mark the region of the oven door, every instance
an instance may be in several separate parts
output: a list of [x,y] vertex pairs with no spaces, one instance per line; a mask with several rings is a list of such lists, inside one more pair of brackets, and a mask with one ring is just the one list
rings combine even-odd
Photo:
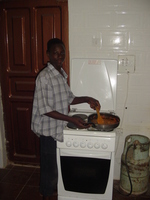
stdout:
[[[102,199],[111,199],[112,195],[113,173],[114,159],[112,153],[113,152],[103,152],[78,150],[62,149],[57,149],[58,171],[59,175],[58,186],[58,196],[65,196],[70,198],[72,196],[74,197],[78,196],[78,199],[100,199],[101,195]],[[69,199],[67,198],[62,198],[63,199]]]

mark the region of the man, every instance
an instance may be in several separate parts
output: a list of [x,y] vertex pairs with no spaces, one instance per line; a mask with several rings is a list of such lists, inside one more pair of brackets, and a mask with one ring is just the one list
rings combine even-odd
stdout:
[[31,128],[34,133],[40,136],[40,154],[41,158],[40,167],[40,192],[43,196],[43,199],[46,200],[50,199],[57,186],[57,181],[58,177],[56,157],[56,141],[63,142],[63,130],[67,122],[70,122],[76,125],[79,129],[87,128],[91,125],[85,123],[82,119],[68,116],[68,106],[70,105],[84,103],[88,103],[91,108],[96,109],[97,106],[100,110],[100,105],[98,101],[90,97],[85,96],[81,97],[76,97],[71,91],[67,83],[67,76],[65,72],[62,68],[63,63],[65,58],[65,45],[59,38],[55,38],[48,41],[47,46],[47,54],[49,61],[46,66],[38,75],[36,80],[36,84],[34,96]]

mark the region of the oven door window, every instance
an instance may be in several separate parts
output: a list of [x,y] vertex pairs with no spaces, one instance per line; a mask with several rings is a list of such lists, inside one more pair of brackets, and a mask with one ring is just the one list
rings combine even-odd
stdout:
[[97,158],[81,157],[62,156],[60,157],[61,163],[61,167],[62,177],[64,185],[65,190],[75,192],[87,193],[100,194],[104,194],[107,186],[109,176],[110,166],[110,159]]

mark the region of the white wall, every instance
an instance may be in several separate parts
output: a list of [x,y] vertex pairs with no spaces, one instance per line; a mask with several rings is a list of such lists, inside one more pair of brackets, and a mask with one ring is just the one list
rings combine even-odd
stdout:
[[120,179],[120,167],[121,155],[123,151],[125,138],[127,135],[134,134],[140,134],[150,137],[150,60],[150,5],[150,0],[68,0],[69,6],[69,38],[70,60],[73,58],[105,58],[118,59],[118,55],[134,55],[136,60],[134,73],[118,73],[117,100],[117,107],[116,114],[121,118],[120,131],[121,129],[120,136],[116,154],[115,170],[114,179]]

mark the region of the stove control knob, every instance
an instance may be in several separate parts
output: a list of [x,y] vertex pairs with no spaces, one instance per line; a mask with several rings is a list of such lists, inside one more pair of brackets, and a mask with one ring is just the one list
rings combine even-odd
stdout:
[[87,147],[91,149],[93,147],[93,143],[89,142],[87,145]]
[[86,147],[86,143],[85,142],[81,142],[80,145],[81,148],[85,148]]
[[78,147],[79,145],[80,144],[76,141],[74,141],[73,144],[74,147]]
[[99,143],[95,143],[94,146],[97,150],[98,149],[100,148],[100,144]]
[[101,145],[102,149],[107,149],[108,147],[109,146],[105,143],[104,143]]
[[71,147],[72,143],[71,145],[71,141],[67,141],[66,144],[67,147]]

